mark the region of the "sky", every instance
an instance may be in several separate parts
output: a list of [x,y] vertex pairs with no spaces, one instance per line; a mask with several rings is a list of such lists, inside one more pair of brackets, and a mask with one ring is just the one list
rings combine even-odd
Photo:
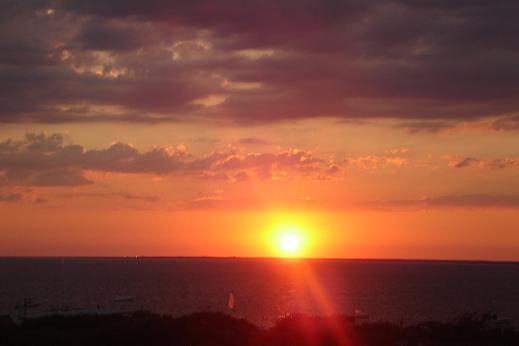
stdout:
[[298,236],[298,257],[519,260],[519,40],[518,3],[514,1],[456,0],[270,1],[199,0],[7,1],[0,5],[0,256],[286,256],[278,240],[288,233]]

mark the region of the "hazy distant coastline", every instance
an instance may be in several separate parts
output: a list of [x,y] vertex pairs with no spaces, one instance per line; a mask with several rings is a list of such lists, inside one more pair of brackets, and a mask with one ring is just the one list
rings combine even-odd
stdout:
[[234,256],[150,256],[143,255],[129,256],[36,256],[0,256],[0,260],[18,259],[22,260],[25,259],[29,260],[34,259],[46,259],[55,260],[57,259],[72,260],[76,259],[81,260],[166,260],[183,260],[181,259],[190,260],[271,260],[292,262],[309,261],[331,261],[354,262],[395,262],[436,263],[472,263],[477,264],[481,263],[510,264],[519,264],[519,261],[509,260],[478,259],[434,258],[366,258],[332,257],[303,257],[299,258],[285,257],[274,257],[264,256],[260,257]]

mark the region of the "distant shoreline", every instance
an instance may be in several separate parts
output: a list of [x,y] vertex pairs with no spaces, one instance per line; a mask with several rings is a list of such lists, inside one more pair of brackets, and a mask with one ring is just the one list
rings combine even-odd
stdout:
[[378,262],[397,263],[401,262],[406,263],[455,263],[478,264],[519,264],[519,261],[511,260],[492,260],[450,259],[416,259],[394,258],[335,258],[303,257],[299,258],[283,257],[251,257],[229,256],[0,256],[0,260],[7,259],[55,259],[108,260],[196,260],[276,260],[289,262],[306,261],[317,261],[324,262],[329,261],[352,262]]

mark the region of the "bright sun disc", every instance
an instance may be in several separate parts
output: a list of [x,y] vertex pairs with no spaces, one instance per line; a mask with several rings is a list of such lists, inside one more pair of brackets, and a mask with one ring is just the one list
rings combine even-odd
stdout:
[[286,234],[281,237],[280,242],[281,247],[285,252],[289,253],[293,253],[297,251],[299,249],[300,245],[300,241],[298,237],[296,235],[292,234]]
[[308,248],[311,240],[310,235],[307,229],[308,225],[304,224],[303,220],[291,220],[295,217],[288,218],[290,217],[279,217],[274,225],[270,234],[270,238],[273,254],[280,257],[298,258],[307,256],[308,252]]

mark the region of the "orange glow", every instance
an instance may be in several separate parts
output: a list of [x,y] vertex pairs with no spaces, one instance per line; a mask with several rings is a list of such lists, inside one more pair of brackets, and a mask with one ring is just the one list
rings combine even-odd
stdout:
[[282,257],[303,257],[307,252],[307,248],[310,242],[309,231],[308,233],[307,227],[301,226],[302,222],[298,222],[292,221],[290,217],[286,216],[281,216],[280,219],[273,228],[273,242],[275,249],[274,253]]
[[290,253],[294,253],[298,251],[300,246],[299,236],[292,234],[286,234],[281,237],[280,243],[281,247],[285,252]]
[[[10,215],[0,221],[0,255],[7,256],[132,256],[138,255],[153,256],[218,256],[308,258],[402,258],[518,260],[517,247],[519,240],[519,233],[512,227],[519,224],[519,214],[515,209],[505,210],[493,210],[476,213],[470,210],[442,210],[425,212],[415,211],[399,212],[395,211],[346,213],[342,212],[289,211],[216,211],[198,210],[165,212],[150,210],[143,210],[130,212],[112,207],[119,202],[110,196],[96,199],[84,195],[73,202],[63,198],[61,208],[42,208],[39,204],[19,203],[0,203],[0,215]],[[298,229],[300,244],[298,252],[290,255],[284,252],[280,246],[282,230]]]

